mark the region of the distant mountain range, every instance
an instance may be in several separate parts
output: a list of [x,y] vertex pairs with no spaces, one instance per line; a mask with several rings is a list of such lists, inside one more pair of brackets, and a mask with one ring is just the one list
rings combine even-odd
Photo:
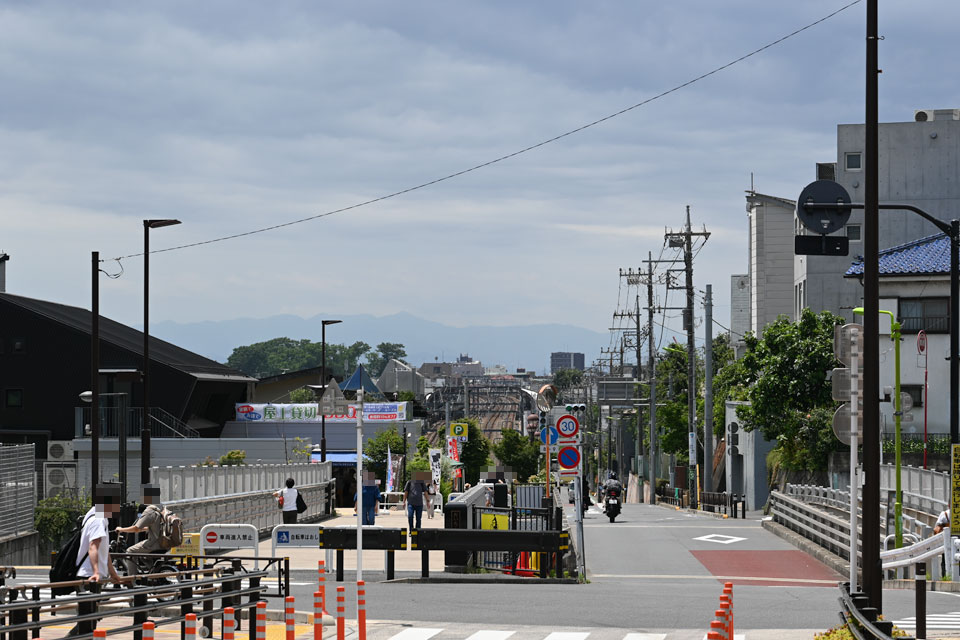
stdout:
[[[558,351],[583,352],[587,363],[592,362],[602,348],[609,345],[609,335],[570,325],[548,324],[521,326],[484,326],[454,327],[416,317],[406,312],[380,317],[369,315],[335,316],[344,323],[328,327],[327,342],[333,344],[351,344],[360,339],[373,347],[382,342],[397,342],[405,345],[408,361],[415,366],[432,361],[455,361],[460,354],[466,354],[488,366],[503,364],[510,372],[519,367],[542,374],[549,371],[550,353]],[[242,318],[229,320],[180,323],[169,321],[151,323],[151,335],[224,363],[234,348],[279,337],[321,341],[321,316],[307,318],[291,315],[279,315],[266,318]]]

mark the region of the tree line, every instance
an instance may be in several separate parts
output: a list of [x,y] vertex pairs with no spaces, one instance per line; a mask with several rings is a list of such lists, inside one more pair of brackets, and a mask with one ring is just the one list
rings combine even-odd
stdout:
[[[322,343],[304,339],[296,340],[284,337],[235,348],[225,364],[253,377],[260,378],[321,366],[323,360]],[[326,367],[329,374],[341,379],[352,374],[362,360],[371,377],[378,377],[390,359],[402,359],[406,357],[405,347],[402,343],[381,342],[375,349],[361,340],[348,345],[326,343]]]

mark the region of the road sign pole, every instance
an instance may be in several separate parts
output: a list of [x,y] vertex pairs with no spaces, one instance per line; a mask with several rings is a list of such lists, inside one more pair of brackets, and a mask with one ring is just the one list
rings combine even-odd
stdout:
[[850,551],[850,593],[855,593],[857,582],[857,512],[858,508],[857,491],[857,460],[858,426],[857,422],[858,408],[858,387],[859,379],[857,342],[855,340],[851,349],[850,364],[850,401],[851,405],[850,416]]
[[551,496],[550,489],[551,482],[550,461],[550,438],[548,434],[546,438],[545,469],[546,469],[545,482],[545,488],[546,496],[549,500]]
[[362,525],[363,511],[363,492],[362,459],[363,455],[362,446],[363,416],[363,390],[362,388],[357,391],[357,399],[358,403],[356,421],[357,460],[356,467],[356,481],[357,491],[356,495],[357,513],[357,569],[356,578],[358,582],[362,581],[362,537],[363,529]]

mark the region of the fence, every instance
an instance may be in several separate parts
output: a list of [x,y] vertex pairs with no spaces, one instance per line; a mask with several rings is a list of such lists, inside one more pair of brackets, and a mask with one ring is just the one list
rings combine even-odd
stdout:
[[287,478],[294,478],[298,486],[317,485],[330,481],[332,465],[330,461],[321,463],[299,463],[258,465],[155,467],[151,469],[153,479],[160,487],[163,498],[167,501],[185,500],[261,491],[275,491],[283,486]]
[[0,446],[0,538],[17,536],[34,530],[34,518],[36,503],[34,449],[33,443],[28,445]]
[[[100,418],[100,438],[117,438],[124,429],[128,438],[140,437],[143,423],[143,409],[139,407],[119,407],[101,406],[99,410]],[[152,437],[161,438],[200,438],[199,432],[188,426],[175,416],[159,407],[151,407],[150,412]],[[90,437],[85,428],[91,422],[92,407],[75,407],[75,438]]]

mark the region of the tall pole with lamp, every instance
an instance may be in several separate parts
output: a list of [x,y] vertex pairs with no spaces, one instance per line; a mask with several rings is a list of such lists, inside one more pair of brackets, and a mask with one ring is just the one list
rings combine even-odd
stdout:
[[[325,395],[328,382],[326,368],[326,347],[325,332],[326,326],[343,322],[340,320],[322,320],[322,380],[321,382]],[[325,419],[326,411],[321,410],[321,461],[325,463],[327,450],[326,442]]]
[[150,254],[149,241],[150,229],[176,225],[180,224],[180,220],[172,219],[144,219],[143,223],[144,231],[144,286],[143,301],[144,305],[143,324],[143,371],[142,375],[143,393],[143,409],[141,431],[141,484],[150,484],[151,437],[150,397],[149,376],[150,361],[149,348],[150,344],[149,335],[149,260]]

